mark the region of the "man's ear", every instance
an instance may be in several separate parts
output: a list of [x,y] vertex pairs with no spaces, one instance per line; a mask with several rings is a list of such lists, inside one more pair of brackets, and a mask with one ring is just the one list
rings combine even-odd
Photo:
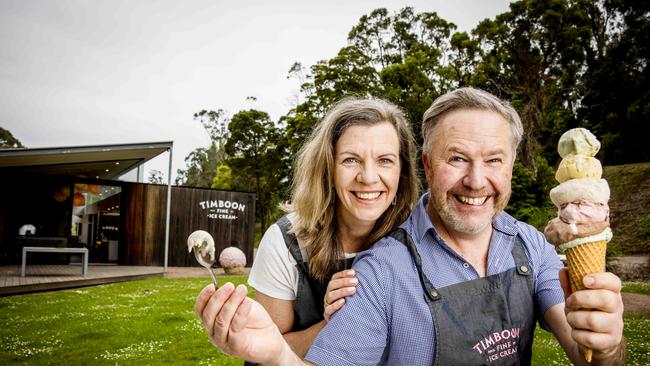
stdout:
[[424,168],[425,178],[428,183],[429,180],[429,176],[431,169],[428,158],[425,152],[422,152],[422,153],[421,157]]

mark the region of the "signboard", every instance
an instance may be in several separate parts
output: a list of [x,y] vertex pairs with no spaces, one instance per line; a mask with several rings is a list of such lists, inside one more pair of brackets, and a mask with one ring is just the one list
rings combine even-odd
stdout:
[[209,200],[199,202],[199,207],[206,212],[207,217],[211,219],[222,220],[234,220],[238,219],[240,215],[245,215],[246,205],[237,201],[223,200]]

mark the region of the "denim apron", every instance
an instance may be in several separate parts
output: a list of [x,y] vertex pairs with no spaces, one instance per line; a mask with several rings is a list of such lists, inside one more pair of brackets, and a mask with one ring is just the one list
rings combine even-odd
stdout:
[[501,273],[436,289],[428,279],[422,270],[421,258],[410,236],[403,229],[398,228],[389,235],[406,245],[415,263],[424,292],[424,297],[432,316],[435,335],[434,356],[434,365],[530,365],[532,345],[537,310],[534,304],[533,270],[525,254],[522,239],[517,235],[511,252],[515,262],[515,267]]
[[[291,331],[298,331],[306,329],[324,319],[324,298],[329,280],[325,281],[319,280],[312,276],[309,270],[308,262],[303,259],[297,239],[295,235],[290,233],[291,224],[286,215],[279,219],[276,223],[279,227],[291,255],[296,261],[296,266],[299,276],[297,293],[293,304],[294,316],[294,323]],[[345,264],[345,268],[350,268],[354,258],[347,258]],[[246,361],[245,366],[257,365]]]

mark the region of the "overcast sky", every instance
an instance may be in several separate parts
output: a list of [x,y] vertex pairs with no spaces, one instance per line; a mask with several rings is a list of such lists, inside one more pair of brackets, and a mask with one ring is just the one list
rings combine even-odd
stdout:
[[[333,57],[346,43],[347,34],[360,17],[379,7],[386,7],[391,13],[407,6],[413,6],[417,12],[434,11],[443,18],[456,24],[460,31],[470,31],[481,20],[508,11],[508,0],[431,0],[427,1],[307,0],[270,1],[172,0],[76,0],[0,0],[0,127],[7,129],[27,147],[47,147],[165,141],[174,141],[173,178],[177,169],[185,167],[184,157],[195,148],[209,145],[208,135],[191,115],[203,109],[226,109],[230,115],[251,107],[268,112],[275,121],[289,110],[291,97],[297,93],[297,81],[287,79],[287,71],[296,60],[306,66]],[[146,164],[145,170],[158,169],[168,174],[165,155]],[[255,104],[246,101],[247,95],[257,97]]]

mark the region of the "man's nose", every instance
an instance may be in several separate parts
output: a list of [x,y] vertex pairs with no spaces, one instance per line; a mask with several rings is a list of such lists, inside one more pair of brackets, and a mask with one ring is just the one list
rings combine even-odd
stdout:
[[468,166],[469,167],[463,180],[463,184],[469,188],[473,190],[478,190],[482,189],[486,186],[487,182],[486,175],[487,172],[484,166],[480,163],[473,163]]

